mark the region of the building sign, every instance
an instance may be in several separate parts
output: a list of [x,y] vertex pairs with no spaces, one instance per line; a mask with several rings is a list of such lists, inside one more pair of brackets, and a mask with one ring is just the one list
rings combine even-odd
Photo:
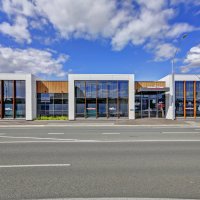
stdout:
[[41,102],[50,102],[50,95],[47,93],[48,94],[44,93],[46,94],[41,94]]

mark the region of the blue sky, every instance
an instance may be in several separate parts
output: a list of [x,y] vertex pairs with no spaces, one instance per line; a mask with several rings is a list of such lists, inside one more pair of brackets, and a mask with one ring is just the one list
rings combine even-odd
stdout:
[[[200,73],[200,0],[93,0],[0,0],[0,72],[19,72],[32,73],[42,78],[49,79],[66,79],[68,73],[135,73],[137,80],[157,80],[171,72],[171,61],[176,50],[178,47],[178,53],[176,57],[175,69],[176,73]],[[186,32],[189,36],[183,40],[181,39]]]

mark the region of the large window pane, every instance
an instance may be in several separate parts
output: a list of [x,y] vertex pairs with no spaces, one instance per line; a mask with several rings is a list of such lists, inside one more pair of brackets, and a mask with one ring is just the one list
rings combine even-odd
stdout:
[[196,84],[196,113],[197,117],[200,117],[200,81],[197,81]]
[[98,81],[98,98],[107,98],[108,95],[107,92],[108,94],[107,89],[107,81]]
[[4,101],[4,118],[13,118],[13,99],[11,98],[5,98]]
[[193,117],[194,115],[194,82],[192,81],[187,81],[186,84],[186,116],[189,117]]
[[76,117],[84,117],[85,115],[85,99],[78,98],[77,100],[76,98]]
[[176,116],[179,117],[183,117],[184,115],[184,82],[182,81],[176,81],[175,84],[175,100]]
[[85,81],[75,81],[75,97],[78,98],[84,98],[85,96]]
[[140,118],[141,116],[141,95],[135,95],[135,116],[136,118]]
[[13,81],[4,81],[4,96],[5,100],[7,98],[13,98],[13,88],[14,86]]
[[128,99],[119,99],[119,113],[120,117],[128,117]]
[[25,98],[25,81],[16,81],[16,98]]
[[107,102],[106,98],[100,98],[102,99],[98,99],[97,104],[97,110],[98,114],[97,112],[98,117],[107,117]]
[[13,88],[14,86],[13,81],[4,81],[4,118],[13,118]]
[[96,99],[92,98],[91,99],[87,99],[86,102],[86,113],[87,117],[96,117]]
[[118,81],[118,87],[119,97],[124,98],[128,98],[128,81]]
[[109,117],[118,117],[117,101],[117,100],[118,99],[109,99],[108,108],[109,113]]
[[118,96],[117,85],[117,81],[109,81],[108,84],[108,97],[112,99],[119,97]]
[[86,98],[96,98],[97,94],[96,81],[86,81]]
[[25,118],[25,99],[23,98],[17,98],[16,101],[16,107],[15,105],[16,113],[16,118]]

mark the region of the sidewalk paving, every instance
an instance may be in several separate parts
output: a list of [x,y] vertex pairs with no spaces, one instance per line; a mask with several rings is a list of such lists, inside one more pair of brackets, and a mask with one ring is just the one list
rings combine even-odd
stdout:
[[191,126],[200,126],[200,120],[196,119],[197,120],[188,120],[180,119],[176,120],[160,119],[147,119],[142,119],[131,120],[125,119],[114,119],[116,120],[110,119],[107,120],[103,119],[79,119],[74,121],[62,120],[36,120],[32,121],[20,120],[0,120],[0,127],[14,127],[18,126],[22,127],[31,126]]

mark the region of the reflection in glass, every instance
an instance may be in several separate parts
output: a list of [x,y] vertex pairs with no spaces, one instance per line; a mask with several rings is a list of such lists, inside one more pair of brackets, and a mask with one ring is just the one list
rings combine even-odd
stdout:
[[113,80],[113,81],[108,80],[108,81],[103,80],[93,81],[85,80],[87,81],[75,81],[75,96],[76,100],[75,100],[77,105],[75,106],[76,110],[75,112],[76,112],[75,116],[78,117],[127,117],[128,115],[128,81],[117,81]]
[[108,110],[109,114],[108,112],[109,116],[110,117],[118,117],[117,101],[117,99],[109,99],[108,102]]
[[122,98],[128,98],[128,82],[126,81],[118,81],[118,87],[119,97]]
[[65,98],[69,96],[65,93],[42,93],[37,95],[37,115],[40,116],[68,116],[68,100],[69,99]]
[[184,82],[182,81],[176,81],[175,84],[175,102],[176,116],[179,117],[183,117],[184,115]]
[[75,97],[78,98],[84,98],[85,96],[85,81],[75,81]]
[[128,117],[128,99],[119,99],[119,113],[120,117]]
[[3,87],[4,95],[4,118],[11,118],[15,117],[12,115],[14,114],[13,109],[13,89],[14,85],[12,80],[10,81],[4,81],[4,89]]
[[196,84],[196,116],[199,117],[200,117],[200,81],[197,81]]
[[192,81],[186,81],[186,116],[189,117],[193,117],[194,115],[194,82]]
[[97,89],[96,86],[96,81],[86,81],[86,98],[96,98]]
[[93,98],[89,99],[87,99],[86,102],[86,117],[96,117],[96,97],[95,99]]
[[77,98],[76,101],[76,117],[85,117],[85,99],[81,98]]

